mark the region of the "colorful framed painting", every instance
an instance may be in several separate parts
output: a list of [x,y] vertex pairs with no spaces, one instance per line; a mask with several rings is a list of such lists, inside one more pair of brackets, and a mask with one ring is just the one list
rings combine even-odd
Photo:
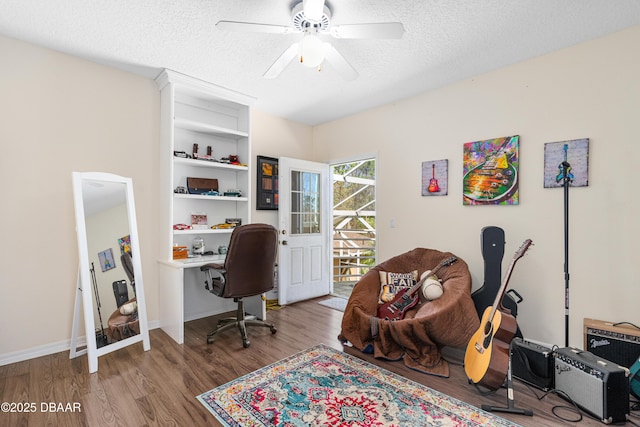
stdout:
[[422,162],[422,196],[443,196],[448,194],[448,159],[432,161]]
[[118,239],[121,255],[131,252],[131,250],[130,235],[128,235]]
[[115,261],[113,255],[112,249],[110,248],[98,253],[99,260],[101,267],[102,272],[112,269],[116,267]]
[[519,135],[465,143],[463,149],[463,205],[517,205],[519,201]]
[[[566,176],[570,186],[575,187],[588,186],[589,138],[573,140],[545,143],[544,150],[544,188],[550,188],[563,187]],[[566,166],[563,162],[567,162]]]

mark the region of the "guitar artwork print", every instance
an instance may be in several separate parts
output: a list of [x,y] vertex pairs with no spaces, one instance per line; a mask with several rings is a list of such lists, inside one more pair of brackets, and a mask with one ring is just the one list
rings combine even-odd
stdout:
[[478,384],[495,391],[501,387],[507,374],[509,363],[510,344],[517,330],[517,323],[514,316],[508,313],[502,306],[501,302],[516,262],[521,258],[532,244],[531,239],[526,239],[514,255],[507,272],[493,305],[485,309],[481,320],[479,329],[473,335],[467,346],[464,359],[464,368],[467,376],[473,384]]
[[500,138],[490,140],[466,143],[464,149],[464,161],[466,173],[463,178],[463,198],[464,204],[518,204],[518,153],[519,135]]
[[452,264],[457,261],[457,257],[451,256],[442,261],[435,269],[422,274],[420,280],[410,288],[404,288],[397,292],[392,300],[379,305],[377,312],[378,317],[382,319],[394,321],[403,319],[407,311],[419,303],[419,295],[418,291],[426,279],[436,274],[441,269]]
[[429,182],[428,191],[428,192],[433,193],[438,192],[440,189],[438,184],[438,180],[435,177],[435,163],[433,163],[432,166],[432,177]]
[[573,181],[574,177],[573,173],[571,172],[572,168],[571,167],[567,160],[568,148],[568,144],[563,144],[564,157],[564,161],[558,165],[559,172],[556,178],[556,182],[561,183],[559,182],[564,182],[565,179],[569,181],[569,182]]

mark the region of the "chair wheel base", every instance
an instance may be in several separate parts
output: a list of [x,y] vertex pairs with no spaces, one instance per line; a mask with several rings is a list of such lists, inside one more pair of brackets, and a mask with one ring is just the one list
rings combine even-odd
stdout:
[[207,344],[211,344],[215,341],[214,338],[215,337],[207,337]]
[[277,331],[277,329],[273,326],[270,327],[271,334],[275,334]]
[[243,340],[243,346],[244,348],[248,348],[250,345],[250,341],[248,340]]

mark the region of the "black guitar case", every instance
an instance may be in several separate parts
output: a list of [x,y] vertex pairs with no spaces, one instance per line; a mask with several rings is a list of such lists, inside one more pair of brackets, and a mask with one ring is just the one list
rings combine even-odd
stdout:
[[[481,249],[485,265],[484,272],[484,282],[481,288],[471,294],[476,310],[481,319],[486,308],[492,306],[495,301],[502,282],[502,262],[504,254],[505,240],[505,234],[503,229],[495,226],[486,226],[481,231]],[[512,316],[517,317],[518,304],[524,299],[515,290],[511,289],[503,295],[502,302],[502,306],[510,311]],[[518,325],[515,337],[523,338],[522,334],[519,325]],[[512,295],[516,296],[517,300]]]

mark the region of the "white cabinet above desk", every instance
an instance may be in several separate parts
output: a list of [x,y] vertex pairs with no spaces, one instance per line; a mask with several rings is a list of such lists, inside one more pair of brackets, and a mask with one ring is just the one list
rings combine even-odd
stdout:
[[[224,224],[228,220],[240,220],[242,224],[250,223],[251,177],[250,107],[254,98],[166,69],[155,79],[161,92],[160,207],[158,214],[160,219],[159,301],[160,327],[179,343],[184,341],[183,322],[235,310],[234,301],[217,297],[204,289],[204,274],[200,270],[201,265],[224,258],[217,255],[199,260],[173,260],[173,246],[186,246],[190,251],[195,237],[204,240],[205,251],[216,254],[221,246],[228,246],[232,229],[210,229],[212,225]],[[219,195],[188,194],[177,192],[178,187],[187,188],[187,178],[198,178],[217,181]],[[173,226],[179,224],[191,225],[193,215],[206,216],[207,224],[203,229],[174,230]],[[247,300],[247,311],[260,317],[265,315],[264,301],[257,297],[255,305],[252,298]],[[238,161],[232,164],[228,158],[237,155]],[[196,144],[198,158],[192,158]]]

